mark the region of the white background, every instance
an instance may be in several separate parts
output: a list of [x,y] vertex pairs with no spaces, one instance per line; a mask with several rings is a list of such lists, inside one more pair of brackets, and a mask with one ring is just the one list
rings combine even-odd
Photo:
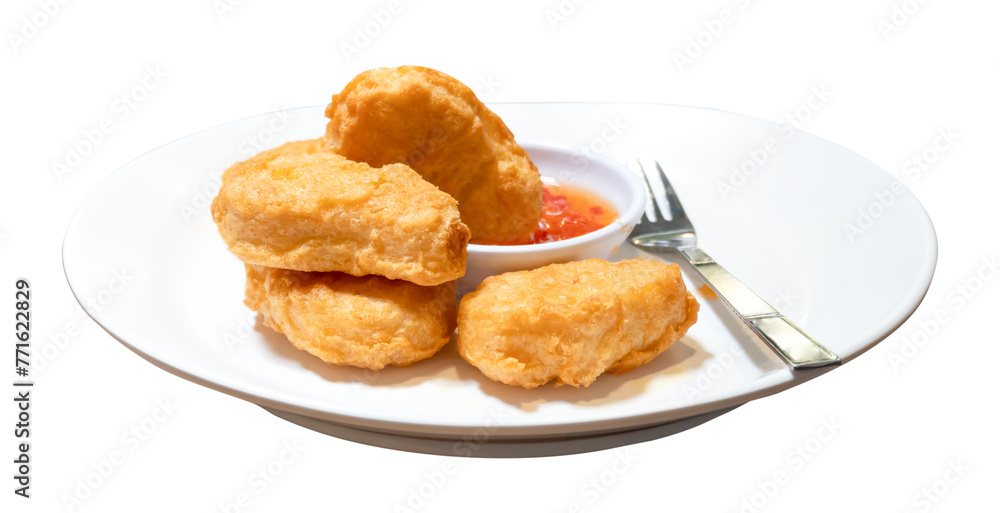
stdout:
[[[386,1],[325,2],[201,1],[167,2],[69,2],[50,17],[36,0],[16,0],[2,5],[0,241],[0,288],[13,296],[12,281],[22,275],[32,280],[35,350],[64,341],[35,377],[31,500],[13,496],[13,480],[3,478],[4,511],[216,511],[245,491],[253,502],[248,511],[392,511],[433,473],[453,464],[455,471],[417,511],[567,511],[576,502],[586,511],[739,511],[761,488],[775,488],[760,511],[968,511],[995,508],[1000,451],[997,440],[998,338],[995,328],[1000,282],[988,282],[959,310],[947,298],[999,252],[996,149],[999,138],[1000,36],[995,26],[1000,4],[985,0],[909,0],[648,2],[597,0],[562,3],[563,21],[546,14],[561,9],[557,0],[483,3],[403,0],[385,28],[348,60],[341,49]],[[598,494],[587,483],[608,473],[622,453],[611,451],[538,459],[454,459],[373,448],[320,435],[281,421],[257,407],[198,386],[157,369],[123,347],[79,313],[61,272],[60,242],[70,214],[87,193],[115,169],[148,150],[195,131],[258,113],[325,102],[354,75],[370,67],[419,64],[442,70],[475,87],[487,101],[645,101],[707,106],[777,121],[806,100],[815,86],[833,94],[802,128],[854,150],[905,181],[934,220],[940,247],[937,275],[922,306],[898,332],[850,364],[803,386],[754,402],[689,432],[627,448],[630,465]],[[76,508],[65,508],[63,498],[116,449],[124,453],[124,463]],[[60,181],[52,167],[104,117],[113,120],[110,133]],[[292,441],[308,448],[262,489],[247,480]],[[903,168],[949,128],[961,137],[918,177]],[[121,435],[153,413],[159,400],[178,405],[146,441],[124,444]],[[674,58],[726,9],[733,15],[690,64],[679,70]],[[899,366],[890,361],[941,308],[951,318]],[[126,116],[115,98],[141,84],[149,66],[166,74]],[[12,471],[14,403],[2,406],[4,477]],[[810,442],[817,453],[800,467],[788,453]],[[820,445],[811,440],[829,419],[843,427]],[[896,4],[912,12],[886,33]],[[768,485],[777,470],[789,474],[787,484]],[[919,499],[924,488],[942,496]],[[31,19],[45,23],[32,32]]]

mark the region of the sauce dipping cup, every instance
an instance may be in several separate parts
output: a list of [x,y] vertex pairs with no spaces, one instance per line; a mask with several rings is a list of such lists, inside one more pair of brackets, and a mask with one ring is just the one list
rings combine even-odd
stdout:
[[619,217],[609,225],[590,233],[559,241],[521,245],[468,245],[468,257],[465,275],[457,280],[457,292],[462,294],[473,291],[485,278],[507,272],[533,269],[550,264],[593,258],[609,259],[626,240],[631,231],[643,214],[647,198],[642,178],[623,164],[603,156],[587,156],[573,150],[548,145],[522,144],[538,169],[545,184],[574,186],[589,191],[615,209]]

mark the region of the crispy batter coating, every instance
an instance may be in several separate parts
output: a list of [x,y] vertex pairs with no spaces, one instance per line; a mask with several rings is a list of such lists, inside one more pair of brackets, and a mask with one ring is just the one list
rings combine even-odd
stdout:
[[329,119],[325,140],[329,149],[350,159],[376,166],[399,162],[407,164],[429,181],[458,200],[462,220],[471,229],[473,243],[494,243],[526,240],[535,229],[542,212],[542,183],[537,169],[501,119],[478,100],[472,90],[454,78],[432,69],[414,66],[402,66],[395,68],[377,68],[359,74],[339,93],[334,95],[325,113]]
[[233,165],[223,175],[221,189],[212,204],[212,215],[229,249],[246,263],[304,271],[338,271],[357,276],[375,274],[431,287],[464,276],[469,229],[461,222],[456,201],[403,164],[393,164],[378,168],[351,161],[324,149],[318,140],[289,143]]
[[284,334],[296,348],[304,350],[328,363],[353,366],[377,370],[389,365],[403,366],[430,357],[448,343],[456,325],[455,289],[454,282],[428,287],[372,275],[357,277],[342,273],[300,272],[246,264],[247,275],[244,304],[262,314],[264,325]]
[[699,304],[686,289],[677,265],[652,260],[636,259],[612,263],[597,259],[554,264],[529,271],[513,272],[488,278],[474,292],[464,296],[459,307],[458,349],[461,356],[492,380],[531,389],[555,379],[557,385],[588,386],[603,372],[624,373],[650,361],[682,337],[697,319]]

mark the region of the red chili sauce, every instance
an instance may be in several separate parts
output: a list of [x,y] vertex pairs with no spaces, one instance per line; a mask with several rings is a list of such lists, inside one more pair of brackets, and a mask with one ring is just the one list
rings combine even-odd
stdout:
[[589,191],[575,186],[544,184],[543,191],[543,211],[536,230],[528,240],[509,244],[537,244],[568,239],[592,232],[609,225],[617,219],[618,215],[614,208],[597,195]]

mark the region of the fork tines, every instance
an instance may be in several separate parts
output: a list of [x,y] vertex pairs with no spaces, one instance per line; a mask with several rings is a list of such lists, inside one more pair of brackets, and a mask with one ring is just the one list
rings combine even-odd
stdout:
[[664,220],[679,220],[687,217],[676,193],[659,162],[655,160],[642,159],[638,158],[628,163],[630,170],[643,177],[648,199],[645,209],[645,218],[652,222],[657,222],[656,206]]

